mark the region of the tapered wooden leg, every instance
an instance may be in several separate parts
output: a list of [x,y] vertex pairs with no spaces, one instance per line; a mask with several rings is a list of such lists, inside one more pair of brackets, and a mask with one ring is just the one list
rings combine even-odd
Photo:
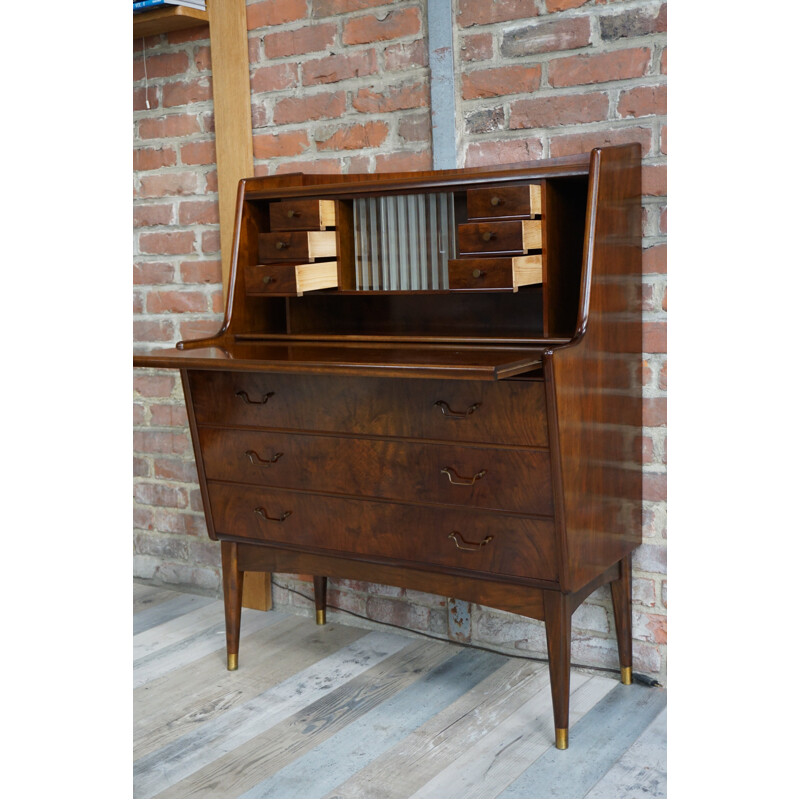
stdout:
[[244,572],[239,569],[237,546],[235,542],[222,541],[221,546],[222,576],[226,628],[227,660],[228,670],[238,670],[238,658],[241,618],[244,576]]
[[316,621],[318,625],[324,625],[326,622],[326,603],[327,577],[323,576],[314,576],[314,590],[316,613]]
[[620,577],[610,583],[618,646],[622,683],[628,685],[632,684],[632,593],[631,558],[629,554],[620,561]]
[[570,675],[571,647],[571,614],[566,595],[556,592],[544,591],[544,612],[555,728],[555,744],[557,749],[567,749],[568,744]]

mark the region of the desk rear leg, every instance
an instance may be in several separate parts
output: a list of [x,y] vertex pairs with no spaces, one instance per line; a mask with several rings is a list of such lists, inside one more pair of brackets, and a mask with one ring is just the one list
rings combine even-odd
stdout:
[[620,577],[610,582],[619,655],[621,675],[621,682],[629,686],[632,682],[632,591],[631,558],[629,554],[619,562],[620,570]]
[[221,541],[221,552],[223,593],[225,612],[227,655],[227,668],[232,671],[238,669],[238,658],[244,578],[244,571],[239,568],[238,547],[235,542]]
[[318,625],[324,625],[326,622],[326,610],[327,604],[326,600],[327,586],[327,577],[323,576],[313,576],[314,586],[314,591],[316,614],[316,621]]

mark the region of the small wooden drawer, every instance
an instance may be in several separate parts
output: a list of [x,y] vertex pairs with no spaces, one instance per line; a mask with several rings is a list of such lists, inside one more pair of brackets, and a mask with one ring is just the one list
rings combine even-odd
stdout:
[[269,209],[270,230],[274,232],[279,231],[306,231],[323,230],[335,227],[335,202],[331,200],[295,199],[297,200],[274,202],[270,204]]
[[542,249],[542,227],[541,220],[504,220],[506,221],[475,222],[458,225],[458,241],[460,257],[487,254],[524,255],[530,251]]
[[277,295],[302,296],[304,292],[338,287],[338,269],[336,260],[296,265],[288,264],[256,265],[245,267],[245,283],[247,296],[272,296]]
[[296,231],[291,232],[263,233],[259,235],[259,261],[263,262],[272,261],[312,261],[318,258],[332,258],[337,256],[336,231]]
[[524,218],[528,219],[541,215],[541,186],[536,184],[525,186],[518,186],[494,188],[482,188],[467,190],[467,207],[468,219],[473,220],[492,218]]
[[208,425],[425,439],[430,440],[547,447],[549,443],[544,386],[542,381],[487,381],[345,377],[321,375],[295,375],[191,370],[188,375],[193,406],[198,425]]
[[199,439],[207,479],[391,500],[465,506],[547,516],[553,515],[549,451],[523,448],[498,448],[367,438],[352,438],[251,430],[200,427]]
[[516,257],[474,258],[450,260],[448,265],[449,269],[449,289],[455,291],[505,290],[515,292],[522,286],[542,283],[542,255],[530,255]]
[[315,552],[337,554],[370,560],[392,559],[411,564],[434,565],[446,570],[479,572],[555,581],[557,574],[554,526],[553,521],[469,509],[403,504],[343,498],[208,481],[208,495],[216,534],[233,536]]

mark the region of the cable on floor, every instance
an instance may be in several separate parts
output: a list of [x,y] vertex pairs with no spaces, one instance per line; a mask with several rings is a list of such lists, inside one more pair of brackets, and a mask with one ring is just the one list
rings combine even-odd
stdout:
[[[425,632],[409,629],[393,623],[374,620],[370,618],[347,609],[342,608],[330,603],[326,603],[326,607],[372,623],[384,625],[431,639],[437,641],[449,643],[508,657],[544,663],[549,663],[548,659],[529,655],[504,652],[469,642],[457,642]],[[657,680],[644,674],[633,672],[632,679],[642,685],[654,688],[664,688]],[[617,675],[618,669],[579,664],[572,662],[571,666],[582,669],[599,672],[603,672]],[[314,604],[314,598],[272,579],[273,585],[301,597]]]

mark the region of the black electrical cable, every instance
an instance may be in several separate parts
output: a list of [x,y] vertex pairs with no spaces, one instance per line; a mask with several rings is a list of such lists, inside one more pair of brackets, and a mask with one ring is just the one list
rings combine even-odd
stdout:
[[[406,628],[397,624],[375,620],[347,609],[342,608],[330,603],[326,603],[327,607],[366,621],[380,625],[384,625],[437,641],[453,644],[507,657],[539,662],[540,663],[549,663],[548,659],[527,655],[504,652],[469,642],[456,642],[427,633]],[[652,677],[638,673],[632,672],[632,679],[642,685],[655,688],[662,688],[661,684]],[[573,662],[570,666],[591,671],[605,672],[617,675],[619,669],[577,664]],[[301,592],[286,585],[281,584],[273,579],[273,584],[278,587],[303,598],[313,604],[315,600]]]

